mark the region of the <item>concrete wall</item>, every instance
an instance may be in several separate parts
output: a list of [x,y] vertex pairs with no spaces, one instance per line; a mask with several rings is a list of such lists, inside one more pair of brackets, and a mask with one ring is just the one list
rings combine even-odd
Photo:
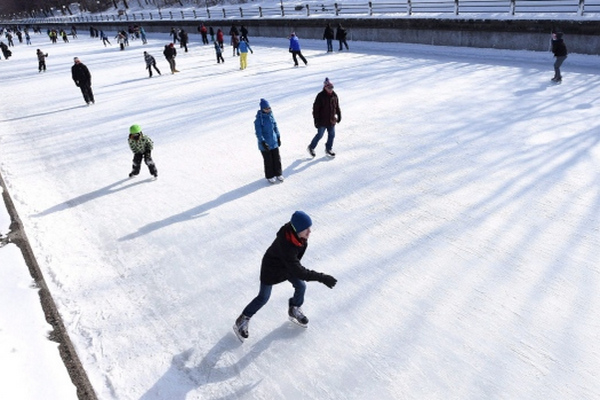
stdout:
[[[189,33],[196,33],[201,22],[223,30],[227,34],[232,24],[239,26],[243,24],[247,26],[251,36],[278,37],[286,37],[294,30],[300,38],[321,39],[326,22],[335,27],[340,23],[349,30],[349,40],[388,42],[398,42],[437,45],[543,51],[548,50],[550,33],[553,28],[559,29],[565,33],[565,41],[570,52],[575,53],[600,55],[600,22],[581,19],[573,20],[512,19],[506,20],[480,19],[471,19],[459,17],[438,19],[418,18],[411,16],[402,18],[365,18],[349,19],[341,18],[261,19],[193,20],[179,21],[165,20],[125,21],[118,23],[95,23],[94,26],[112,33],[131,24],[142,24],[147,32],[168,32],[173,27],[186,29]],[[78,28],[82,31],[90,28],[88,24],[80,24]]]

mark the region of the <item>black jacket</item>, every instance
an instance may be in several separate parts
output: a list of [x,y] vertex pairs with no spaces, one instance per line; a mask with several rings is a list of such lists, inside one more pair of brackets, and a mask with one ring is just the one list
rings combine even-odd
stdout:
[[567,56],[567,49],[563,39],[555,39],[557,40],[552,40],[552,51],[554,55],[554,56],[558,57]]
[[336,123],[341,121],[341,111],[337,94],[333,90],[330,95],[324,89],[318,93],[313,104],[313,117],[315,126],[334,126]]
[[302,266],[300,262],[307,248],[307,242],[300,239],[294,231],[290,223],[288,223],[281,227],[276,236],[276,238],[263,257],[260,276],[261,283],[268,285],[274,285],[294,277],[306,281],[319,281],[323,274],[308,269]]
[[82,63],[77,63],[72,66],[72,78],[75,82],[77,86],[86,85],[91,85],[91,75],[87,67]]
[[177,54],[177,52],[175,48],[170,46],[171,45],[166,45],[164,50],[163,53],[163,54],[167,60],[168,60],[175,57]]

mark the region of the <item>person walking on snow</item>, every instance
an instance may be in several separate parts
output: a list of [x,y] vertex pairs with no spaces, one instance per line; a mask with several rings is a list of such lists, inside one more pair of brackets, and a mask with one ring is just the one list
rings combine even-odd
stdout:
[[146,65],[146,69],[149,71],[149,75],[150,79],[153,75],[152,68],[153,67],[159,75],[161,75],[160,71],[157,67],[155,58],[151,55],[145,51],[143,52]]
[[77,87],[79,87],[86,103],[88,105],[91,103],[95,103],[93,92],[91,86],[91,74],[86,66],[82,63],[78,57],[74,57],[74,64],[71,69],[73,79]]
[[40,49],[37,49],[36,53],[38,60],[38,68],[39,72],[46,71],[46,65],[45,60],[48,56],[48,54],[47,53],[43,53]]
[[552,32],[552,51],[556,59],[554,63],[554,69],[555,73],[551,81],[559,83],[563,80],[561,75],[560,68],[562,64],[566,59],[568,54],[566,46],[563,39],[563,32]]
[[332,42],[334,38],[334,33],[333,29],[330,24],[328,22],[325,28],[323,36],[323,40],[326,40],[327,46],[327,52],[333,52],[333,47]]
[[248,49],[253,55],[253,51],[250,46],[248,42],[244,40],[241,40],[238,45],[239,50],[240,54],[240,69],[242,70],[246,69],[247,65],[247,63]]
[[130,127],[128,141],[129,146],[134,155],[133,160],[132,170],[129,175],[130,178],[139,175],[141,163],[143,159],[148,168],[151,175],[157,178],[157,170],[151,155],[151,151],[153,150],[153,142],[149,137],[144,135],[140,125],[135,124]]
[[334,87],[329,79],[325,78],[323,90],[317,95],[313,104],[313,113],[314,125],[317,129],[317,133],[312,140],[307,149],[307,150],[312,157],[315,157],[315,152],[314,150],[324,134],[327,129],[328,136],[325,148],[326,155],[330,157],[336,157],[332,149],[335,136],[335,124],[341,122],[341,111],[337,94],[333,91]]
[[287,280],[294,288],[294,294],[288,301],[288,316],[291,321],[303,327],[307,327],[309,320],[304,314],[301,308],[304,302],[307,281],[317,281],[332,289],[338,282],[333,276],[307,269],[300,263],[308,245],[308,241],[311,231],[312,221],[309,215],[302,211],[295,211],[289,222],[283,225],[277,233],[274,241],[263,256],[260,273],[260,287],[258,295],[244,308],[241,314],[236,320],[233,329],[238,338],[243,341],[249,337],[249,321],[269,300],[273,286]]
[[303,61],[305,65],[307,65],[307,61],[303,55],[302,56],[300,44],[298,38],[295,33],[296,32],[292,32],[290,36],[289,50],[292,54],[293,59],[294,63],[294,67],[298,67],[298,63],[297,56],[299,56],[302,61]]
[[284,178],[282,174],[282,170],[279,149],[281,145],[280,134],[268,100],[260,99],[260,108],[257,112],[254,123],[255,127],[255,132],[258,142],[258,147],[263,157],[265,178],[272,184],[278,180],[283,183]]
[[339,42],[339,51],[343,51],[343,45],[345,45],[347,51],[349,48],[346,39],[347,35],[347,31],[346,29],[342,27],[341,23],[339,23],[336,30],[336,38]]

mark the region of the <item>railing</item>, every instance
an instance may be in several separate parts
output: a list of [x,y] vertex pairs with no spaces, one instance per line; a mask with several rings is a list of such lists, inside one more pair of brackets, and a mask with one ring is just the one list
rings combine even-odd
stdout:
[[281,4],[267,7],[247,4],[243,6],[218,6],[188,10],[153,11],[109,14],[108,13],[41,18],[29,18],[9,21],[28,24],[43,23],[83,23],[106,22],[139,22],[157,20],[178,20],[243,19],[277,17],[304,17],[319,16],[330,17],[335,16],[340,17],[359,16],[357,17],[430,14],[434,13],[458,15],[479,14],[509,15],[511,16],[527,14],[557,14],[561,16],[579,16],[597,14],[600,18],[600,0],[404,0],[399,2],[331,3],[297,5]]

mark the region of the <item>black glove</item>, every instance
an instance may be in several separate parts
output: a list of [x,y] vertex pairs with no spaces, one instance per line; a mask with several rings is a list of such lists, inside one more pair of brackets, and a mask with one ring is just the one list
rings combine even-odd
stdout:
[[319,126],[317,121],[316,120],[314,123],[315,128],[317,128],[318,130]]
[[80,86],[79,81],[75,81],[76,86],[79,87]]
[[341,115],[342,114],[338,115],[337,119],[337,123],[340,123],[341,121]]
[[281,141],[279,136],[277,139],[278,146],[280,147],[281,145]]
[[265,151],[269,151],[270,149],[269,145],[264,141],[262,141],[262,145],[265,150]]
[[321,274],[319,281],[320,282],[324,284],[331,289],[332,288],[336,285],[337,281],[334,277],[326,274]]

